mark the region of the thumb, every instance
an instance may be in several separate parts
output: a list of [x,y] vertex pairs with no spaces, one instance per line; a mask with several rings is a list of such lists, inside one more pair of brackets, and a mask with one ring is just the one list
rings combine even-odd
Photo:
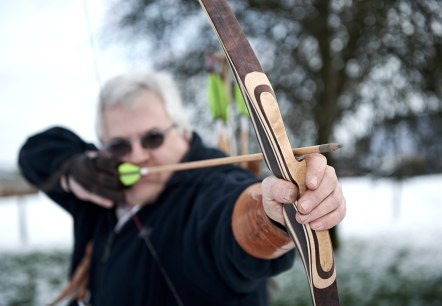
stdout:
[[263,180],[262,184],[263,196],[263,201],[274,201],[280,203],[294,203],[299,196],[299,192],[297,186],[291,182],[271,176]]

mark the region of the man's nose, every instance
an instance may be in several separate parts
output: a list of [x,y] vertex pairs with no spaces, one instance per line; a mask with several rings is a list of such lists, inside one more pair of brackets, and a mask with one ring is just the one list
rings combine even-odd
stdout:
[[136,140],[132,142],[132,149],[131,153],[129,157],[131,162],[137,163],[138,164],[146,161],[150,159],[150,154],[149,150],[144,148],[141,144],[140,140]]

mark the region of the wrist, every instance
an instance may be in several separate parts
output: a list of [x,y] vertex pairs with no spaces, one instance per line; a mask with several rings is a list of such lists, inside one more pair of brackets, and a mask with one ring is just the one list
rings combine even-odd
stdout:
[[286,253],[295,247],[292,240],[283,226],[274,224],[264,211],[262,203],[262,197],[260,185],[256,184],[249,187],[242,193],[235,204],[232,216],[232,229],[235,239],[241,248],[248,254],[257,258],[266,259],[274,259]]

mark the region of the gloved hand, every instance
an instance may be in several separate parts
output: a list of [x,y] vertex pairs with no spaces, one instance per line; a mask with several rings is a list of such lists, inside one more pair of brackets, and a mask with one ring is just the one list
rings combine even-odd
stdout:
[[75,183],[77,183],[86,191],[112,201],[112,202],[117,203],[124,201],[124,192],[125,188],[120,181],[119,173],[117,169],[119,162],[112,158],[101,155],[95,151],[87,153],[76,155],[67,162],[66,169],[64,176],[68,189],[83,199],[94,201],[93,197],[87,195],[85,196],[83,191],[78,192],[79,188],[75,188]]

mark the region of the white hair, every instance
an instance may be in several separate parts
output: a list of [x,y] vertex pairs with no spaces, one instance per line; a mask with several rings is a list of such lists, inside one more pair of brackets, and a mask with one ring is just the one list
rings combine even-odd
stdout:
[[191,128],[186,115],[183,109],[180,94],[176,85],[172,78],[169,74],[156,72],[157,73],[139,74],[124,74],[112,78],[105,83],[100,92],[96,116],[96,132],[99,139],[102,140],[103,134],[103,115],[106,110],[114,106],[130,107],[133,103],[136,97],[145,90],[151,90],[155,92],[160,96],[166,111],[169,116],[179,129],[184,131],[191,132]]

